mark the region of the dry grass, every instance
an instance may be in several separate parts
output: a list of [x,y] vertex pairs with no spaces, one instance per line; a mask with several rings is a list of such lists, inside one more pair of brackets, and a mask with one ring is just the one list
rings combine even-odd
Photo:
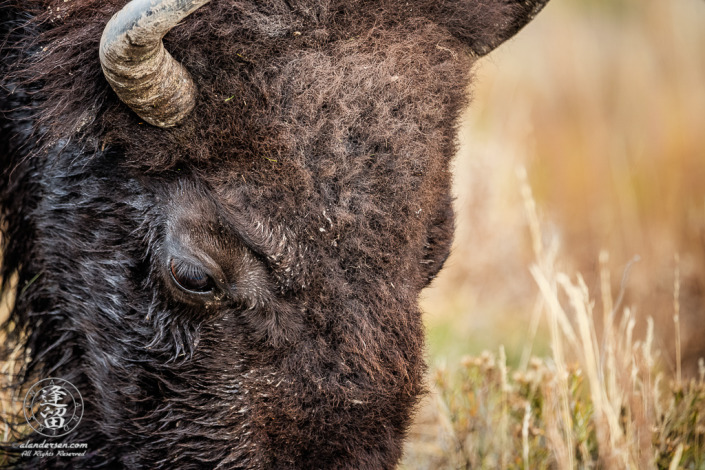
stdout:
[[[703,363],[705,326],[705,138],[705,4],[702,0],[554,0],[531,26],[485,61],[477,73],[474,103],[465,116],[455,171],[458,223],[454,252],[434,287],[424,294],[433,394],[420,413],[408,447],[404,468],[705,468]],[[516,168],[526,167],[525,186],[516,177]],[[530,185],[535,196],[525,197]]]
[[[594,301],[581,275],[570,277],[557,269],[555,243],[543,235],[525,172],[519,172],[536,260],[529,268],[542,297],[542,312],[549,326],[552,355],[547,359],[532,358],[526,368],[510,373],[504,348],[500,345],[498,356],[485,351],[480,357],[466,357],[451,371],[438,368],[432,380],[432,393],[412,434],[403,469],[483,468],[492,469],[550,469],[599,468],[650,469],[705,468],[705,364],[700,360],[699,379],[683,383],[679,375],[670,385],[656,366],[658,354],[654,349],[654,322],[648,317],[645,338],[637,339],[634,335],[636,320],[631,308],[620,309],[620,300],[613,299],[609,289],[602,289],[601,303]],[[609,285],[608,255],[604,252],[600,254],[600,273],[603,285]],[[680,279],[676,270],[674,286],[674,320],[678,322]],[[602,335],[598,334],[596,312],[602,308]]]
[[[416,429],[402,469],[455,469],[459,468],[506,469],[571,469],[575,468],[636,469],[705,468],[705,383],[693,381],[681,386],[664,387],[662,382],[649,380],[649,374],[642,368],[624,370],[602,379],[585,374],[575,365],[560,371],[554,361],[533,359],[526,371],[503,374],[501,356],[486,353],[478,357],[467,357],[454,372],[439,371],[434,378],[436,410],[443,424],[429,424],[425,431]],[[630,388],[616,392],[604,384],[614,379]],[[591,390],[597,386],[600,392],[592,397]]]
[[[17,404],[22,402],[8,390],[11,386],[11,379],[20,367],[19,352],[11,355],[0,362],[0,415],[3,419],[0,422],[0,443],[9,442],[15,437],[13,431],[5,420],[15,416],[19,412]],[[0,323],[4,323],[14,302],[12,294],[0,291]],[[7,456],[0,450],[0,466],[7,465]],[[5,342],[5,331],[0,331],[0,341]],[[15,285],[16,279],[10,281],[10,286]],[[13,291],[12,287],[8,291]]]

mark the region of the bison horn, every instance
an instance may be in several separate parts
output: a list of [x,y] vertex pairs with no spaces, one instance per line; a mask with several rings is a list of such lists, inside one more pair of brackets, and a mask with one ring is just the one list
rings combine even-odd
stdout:
[[120,99],[145,121],[153,125],[164,128],[175,126],[190,113],[195,104],[196,87],[188,71],[165,50],[162,39],[177,23],[211,0],[133,0],[110,19],[102,35],[99,52],[102,69],[107,80]]

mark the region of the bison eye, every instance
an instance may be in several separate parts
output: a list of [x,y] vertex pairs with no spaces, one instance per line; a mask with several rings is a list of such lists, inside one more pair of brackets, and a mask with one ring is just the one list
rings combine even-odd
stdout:
[[194,294],[207,294],[212,292],[215,288],[215,284],[212,279],[203,268],[181,260],[173,259],[170,262],[170,272],[173,280],[177,286],[188,293]]

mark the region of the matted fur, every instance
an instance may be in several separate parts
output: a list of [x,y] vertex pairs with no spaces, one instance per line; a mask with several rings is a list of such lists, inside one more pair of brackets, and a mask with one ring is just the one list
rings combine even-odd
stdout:
[[[163,130],[146,125],[116,98],[101,75],[97,49],[104,24],[126,2],[98,0],[0,2],[3,64],[0,85],[3,242],[3,280],[18,272],[17,301],[6,328],[8,347],[23,350],[28,362],[15,381],[21,391],[38,378],[57,376],[71,381],[85,397],[85,415],[77,430],[57,441],[89,443],[89,452],[80,459],[20,459],[18,466],[92,468],[105,464],[130,468],[394,468],[413,408],[423,389],[423,333],[416,297],[440,269],[449,252],[453,228],[449,165],[454,150],[457,115],[467,102],[467,83],[473,61],[519,30],[546,2],[489,0],[388,0],[355,2],[298,0],[212,1],[167,35],[165,46],[192,74],[199,90],[195,112],[178,128]],[[177,289],[167,274],[169,258],[208,256],[220,269],[232,295],[202,301]]]

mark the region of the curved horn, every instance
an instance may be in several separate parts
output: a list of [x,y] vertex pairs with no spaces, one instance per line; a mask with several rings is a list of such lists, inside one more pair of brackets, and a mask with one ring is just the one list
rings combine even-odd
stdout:
[[153,125],[165,128],[177,125],[194,108],[196,89],[189,72],[164,49],[162,37],[180,21],[211,0],[133,0],[110,19],[102,35],[99,52],[102,69],[107,80],[120,99],[145,121]]

